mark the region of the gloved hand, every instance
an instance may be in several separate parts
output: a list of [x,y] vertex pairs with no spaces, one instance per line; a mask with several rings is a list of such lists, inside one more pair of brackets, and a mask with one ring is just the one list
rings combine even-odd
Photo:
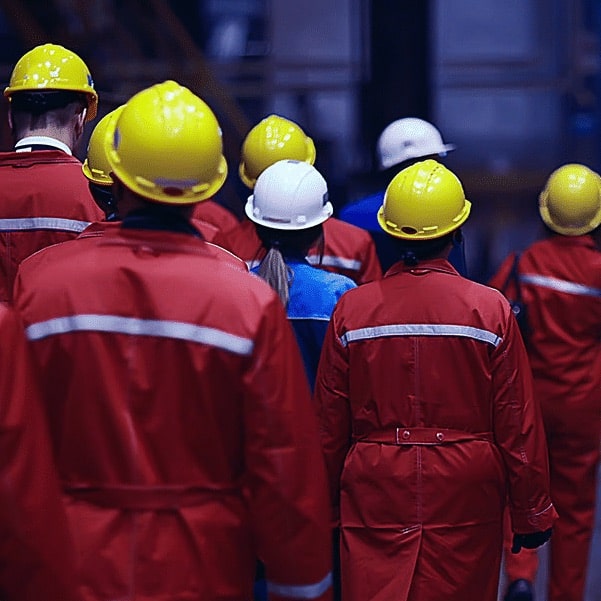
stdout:
[[550,539],[552,532],[552,528],[545,531],[540,531],[524,534],[514,534],[511,552],[515,554],[519,553],[522,548],[533,549],[539,547]]

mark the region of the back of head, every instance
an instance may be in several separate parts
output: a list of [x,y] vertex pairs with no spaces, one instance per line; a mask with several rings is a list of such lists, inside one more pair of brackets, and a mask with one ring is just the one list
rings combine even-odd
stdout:
[[601,224],[601,177],[595,172],[582,164],[566,164],[553,172],[549,177],[544,188],[539,196],[539,212],[543,222],[553,231],[564,236],[576,236],[590,233]]
[[377,143],[377,153],[380,170],[384,170],[409,160],[436,155],[443,156],[448,152],[456,148],[454,144],[444,144],[440,133],[436,127],[427,121],[417,118],[403,118],[390,123],[382,132]]
[[62,46],[54,44],[43,44],[32,49],[22,56],[16,64],[12,72],[9,84],[3,92],[15,109],[36,114],[64,107],[81,96],[87,105],[85,119],[89,121],[95,118],[97,111],[98,98],[89,69],[78,55]]
[[400,171],[392,180],[386,190],[382,207],[379,209],[377,217],[380,226],[386,233],[400,241],[400,245],[409,249],[420,258],[429,256],[434,252],[439,252],[441,245],[446,245],[450,240],[448,235],[454,235],[468,218],[471,210],[471,203],[466,199],[461,182],[454,173],[435,160],[429,159],[416,163]]
[[257,179],[264,170],[278,161],[286,159],[291,159],[308,163],[312,165],[316,155],[314,143],[296,123],[277,115],[270,115],[253,127],[247,135],[242,145],[239,169],[239,175],[244,184],[249,188],[254,188]]
[[257,273],[277,292],[284,305],[288,304],[289,272],[284,260],[284,255],[303,259],[308,250],[319,238],[322,232],[322,224],[333,214],[333,208],[328,199],[328,191],[325,179],[313,166],[305,162],[290,160],[282,160],[266,168],[258,177],[253,194],[249,196],[245,209],[248,218],[255,223],[259,237],[268,252]]
[[166,81],[138,92],[125,105],[115,120],[107,124],[104,141],[109,165],[112,172],[129,190],[146,200],[167,205],[190,205],[211,197],[222,187],[227,175],[227,166],[222,147],[222,133],[217,119],[207,104],[188,89],[173,81]]

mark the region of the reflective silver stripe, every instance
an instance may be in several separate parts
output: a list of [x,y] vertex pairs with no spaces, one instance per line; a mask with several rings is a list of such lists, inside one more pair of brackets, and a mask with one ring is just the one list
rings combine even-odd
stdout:
[[531,274],[521,274],[519,277],[520,281],[526,283],[555,290],[561,292],[577,295],[597,297],[601,297],[601,290],[596,288],[556,278],[546,276]]
[[267,583],[268,592],[284,597],[287,597],[301,599],[316,599],[325,593],[333,584],[332,574],[330,571],[322,581],[311,585],[284,585],[275,583],[268,580]]
[[[362,266],[362,261],[351,259],[328,255],[324,255],[321,261],[321,265],[331,267],[355,271],[359,271]],[[320,259],[319,255],[308,255],[306,258],[309,263],[314,266],[320,264]]]
[[[309,255],[305,257],[309,264],[313,266],[318,266],[320,265],[353,271],[360,271],[362,266],[362,262],[358,260],[348,259],[332,256],[324,256],[320,263],[320,257],[317,255]],[[261,262],[260,260],[250,260],[246,262],[250,270],[258,266]]]
[[0,231],[11,231],[44,230],[54,230],[74,232],[78,233],[84,230],[91,222],[60,218],[48,217],[32,217],[30,218],[0,219]]
[[368,339],[373,339],[382,337],[403,336],[436,336],[465,337],[488,343],[496,347],[501,343],[502,338],[492,332],[474,327],[448,324],[392,324],[383,326],[363,328],[346,332],[340,339],[343,346],[347,346],[351,342]]
[[80,331],[92,331],[154,336],[183,340],[212,346],[241,355],[251,355],[254,345],[252,340],[234,335],[220,330],[184,322],[133,318],[113,315],[82,314],[56,318],[41,322],[31,324],[26,329],[26,334],[29,340],[39,340],[54,335]]

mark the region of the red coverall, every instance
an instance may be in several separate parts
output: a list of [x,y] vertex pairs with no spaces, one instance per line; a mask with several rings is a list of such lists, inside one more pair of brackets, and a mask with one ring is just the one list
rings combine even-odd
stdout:
[[57,479],[45,417],[31,369],[31,363],[22,326],[13,310],[0,306],[0,575],[0,590],[7,601],[31,601],[44,599],[51,601],[77,601],[75,561],[73,543],[70,537]]
[[[520,284],[531,332],[526,343],[534,378],[535,394],[541,405],[547,438],[551,480],[551,495],[560,517],[555,526],[551,544],[551,557],[549,601],[582,601],[594,518],[601,417],[601,255],[590,235],[572,237],[555,235],[532,245],[522,253],[519,262]],[[500,289],[507,278],[514,259],[509,256],[489,283]],[[520,560],[521,554],[516,557],[507,556],[510,561],[506,566],[509,580],[525,576],[514,564]],[[512,282],[505,292],[508,298],[515,298],[515,287]],[[531,567],[533,580],[536,562]]]
[[237,217],[230,211],[212,199],[210,199],[197,203],[194,208],[193,215],[194,218],[208,223],[214,226],[219,230],[224,233],[229,231],[236,227],[239,223]]
[[461,277],[447,261],[437,258],[412,269],[397,262],[382,279],[345,293],[334,310],[320,360],[315,393],[334,506],[340,501],[342,598],[348,601],[496,601],[501,556],[503,511],[509,491],[513,528],[518,534],[549,529],[556,515],[548,494],[547,453],[539,407],[532,399],[531,378],[526,353],[508,302],[496,291]]
[[57,462],[81,565],[84,600],[124,599],[139,601],[251,599],[257,556],[264,562],[272,599],[331,599],[331,551],[326,479],[316,422],[300,354],[279,298],[267,284],[218,257],[214,246],[187,234],[122,228],[85,240],[56,245],[22,262],[15,286],[15,302],[24,317],[29,338],[39,364]]
[[9,304],[12,300],[12,287],[19,263],[26,257],[43,247],[74,238],[92,221],[104,219],[104,215],[95,203],[89,191],[88,182],[82,172],[82,165],[78,159],[60,150],[38,150],[29,152],[0,152],[0,187],[3,191],[0,206],[0,301]]
[[[249,271],[246,263],[229,251],[222,247],[223,236],[222,232],[210,224],[197,219],[192,219],[191,222],[201,234],[205,240],[214,250],[215,257],[227,261],[246,272]],[[91,223],[77,238],[79,240],[91,237],[103,236],[106,231],[115,231],[119,229],[121,225],[121,221],[100,221]]]
[[[311,264],[331,272],[342,274],[352,279],[358,284],[380,279],[383,275],[373,240],[368,232],[360,228],[334,218],[330,218],[323,223],[324,240],[323,259],[319,265],[320,248],[316,247],[310,250],[308,258]],[[250,268],[254,267],[262,260],[266,253],[256,233],[255,224],[246,218],[233,230],[227,232],[228,239],[225,244],[227,249],[247,262]]]

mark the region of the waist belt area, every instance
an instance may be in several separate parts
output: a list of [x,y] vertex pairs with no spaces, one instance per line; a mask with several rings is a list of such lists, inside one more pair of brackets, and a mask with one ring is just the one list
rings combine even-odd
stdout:
[[63,489],[65,493],[77,500],[81,500],[102,507],[130,510],[166,510],[203,504],[209,501],[232,495],[240,494],[237,488],[210,489],[198,487],[176,486],[121,485],[96,487],[74,486],[65,485]]
[[396,445],[439,445],[478,440],[493,442],[494,438],[492,432],[474,433],[459,430],[442,428],[418,427],[397,427],[387,429],[377,430],[365,435],[359,436],[354,436],[354,442],[366,442]]

